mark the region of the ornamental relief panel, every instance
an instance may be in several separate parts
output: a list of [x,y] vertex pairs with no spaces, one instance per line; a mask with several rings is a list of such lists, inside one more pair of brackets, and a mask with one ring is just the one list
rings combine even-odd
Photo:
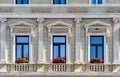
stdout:
[[8,12],[13,12],[13,8],[11,7],[0,7],[0,11],[1,13]]
[[40,13],[38,12],[49,13],[51,10],[51,8],[47,7],[31,7],[31,12],[34,13]]
[[106,9],[106,12],[111,12],[109,13],[114,12],[120,12],[120,8],[119,7],[115,8],[117,7],[110,7]]
[[80,13],[88,12],[88,9],[86,8],[81,8],[71,7],[73,8],[68,8],[68,12],[73,13],[77,13],[82,12]]
[[106,32],[106,28],[89,28],[88,31],[90,33],[105,33]]
[[52,27],[68,27],[66,25],[58,24],[56,25],[52,25]]
[[50,33],[68,33],[68,28],[51,28],[50,31]]
[[29,28],[30,26],[29,25],[19,24],[20,25],[15,25],[14,28],[27,28],[25,27]]
[[31,29],[29,28],[14,28],[13,31],[13,33],[30,33],[31,31]]

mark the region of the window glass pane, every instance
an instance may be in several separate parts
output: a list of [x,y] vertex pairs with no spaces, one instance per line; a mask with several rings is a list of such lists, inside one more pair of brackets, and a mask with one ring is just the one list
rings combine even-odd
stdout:
[[103,38],[101,37],[91,37],[91,41],[90,39],[91,44],[103,44]]
[[98,46],[98,57],[103,58],[103,47],[102,46]]
[[22,37],[17,37],[17,43],[28,43],[29,41],[29,37],[20,36]]
[[59,0],[53,0],[53,4],[59,4]]
[[54,37],[54,43],[65,43],[65,37]]
[[96,0],[91,0],[92,5],[93,4],[96,4]]
[[24,46],[23,50],[24,48],[23,52],[24,50],[23,54],[24,52],[24,57],[27,58],[28,58],[29,52],[29,46],[28,45],[24,45]]
[[95,46],[91,46],[90,49],[90,57],[92,58],[96,57],[96,47]]
[[16,0],[16,4],[22,4],[22,0]]
[[98,4],[102,4],[102,0],[98,0]]
[[58,46],[54,46],[54,56],[53,57],[55,58],[59,56],[58,53]]
[[29,4],[29,0],[23,0],[23,4]]
[[60,57],[65,57],[65,45],[61,45],[60,48]]
[[17,59],[22,57],[22,46],[21,45],[17,45],[16,52],[17,50],[16,55]]
[[60,0],[60,4],[66,4],[66,0]]

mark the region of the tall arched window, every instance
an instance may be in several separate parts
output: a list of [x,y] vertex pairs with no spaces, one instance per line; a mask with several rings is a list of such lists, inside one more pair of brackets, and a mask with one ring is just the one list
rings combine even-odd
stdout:
[[66,4],[66,0],[53,0],[53,4]]
[[29,4],[29,0],[16,0],[16,4]]

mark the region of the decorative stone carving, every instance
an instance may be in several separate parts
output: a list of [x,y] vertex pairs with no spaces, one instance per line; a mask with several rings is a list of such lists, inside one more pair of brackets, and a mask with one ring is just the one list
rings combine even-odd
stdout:
[[105,33],[106,32],[106,28],[89,28],[88,31],[90,33]]
[[44,20],[44,18],[37,18],[37,22],[42,23]]
[[31,31],[31,29],[29,28],[14,28],[13,31],[15,33],[30,33]]
[[0,7],[0,11],[1,13],[8,12],[13,12],[13,8],[11,7]]
[[86,8],[81,8],[71,7],[73,8],[68,8],[68,12],[73,13],[77,13],[82,12],[83,13],[88,11],[88,9]]
[[51,26],[53,27],[68,27],[66,25],[58,24],[56,25]]
[[79,22],[82,21],[82,18],[75,18],[75,22],[77,23],[81,23]]
[[0,18],[0,22],[6,22],[8,20],[5,18]]
[[52,10],[48,7],[32,7],[31,10],[31,12],[36,13],[43,12],[44,13],[48,13]]
[[68,28],[51,28],[50,32],[53,33],[68,33]]
[[118,8],[114,7],[109,7],[111,8],[107,8],[106,11],[107,12],[111,12],[109,13],[114,12],[120,12],[120,8],[116,7]]
[[117,17],[112,19],[114,20],[112,21],[116,22],[120,22],[120,18]]
[[13,26],[17,28],[22,28],[22,27],[26,28],[27,27],[31,27],[28,25],[21,24]]

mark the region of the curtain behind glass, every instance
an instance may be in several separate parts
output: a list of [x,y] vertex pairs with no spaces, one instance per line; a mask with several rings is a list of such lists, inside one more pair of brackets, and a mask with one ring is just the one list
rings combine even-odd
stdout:
[[29,0],[23,0],[23,4],[29,4]]
[[102,4],[102,0],[98,0],[98,4]]
[[91,4],[96,4],[96,0],[91,0]]
[[16,4],[22,4],[22,0],[16,0]]
[[59,0],[53,0],[53,4],[59,4]]
[[66,4],[66,0],[60,0],[60,4]]

